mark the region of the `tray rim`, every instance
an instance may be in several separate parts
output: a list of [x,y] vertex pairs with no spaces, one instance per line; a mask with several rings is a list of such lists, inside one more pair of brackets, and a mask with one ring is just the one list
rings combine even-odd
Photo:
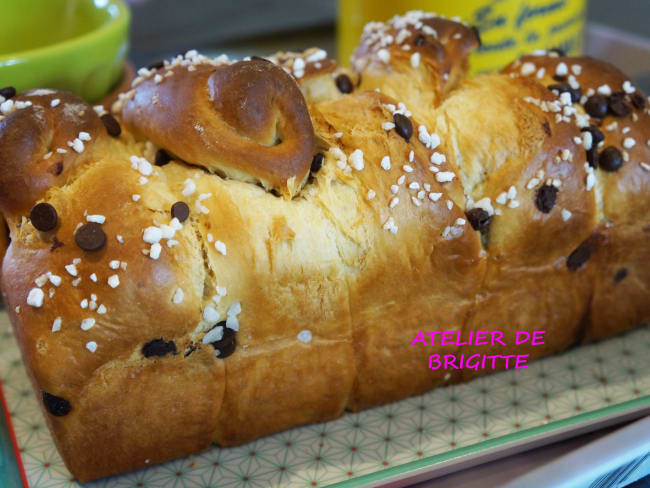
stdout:
[[22,484],[24,488],[29,488],[29,484],[19,448],[13,424],[4,392],[2,379],[0,379],[0,407],[6,423],[16,463]]
[[[347,488],[389,486],[398,487],[408,483],[427,480],[452,473],[462,468],[458,466],[455,470],[453,466],[465,461],[472,464],[464,467],[469,467],[510,455],[509,451],[518,447],[523,447],[522,452],[529,449],[591,431],[603,427],[634,419],[650,414],[650,394],[627,401],[576,415],[571,417],[550,422],[449,451],[384,469],[335,483],[327,486],[339,488]],[[421,475],[426,475],[434,465],[442,470],[446,467],[451,468],[433,476],[427,476],[417,480],[411,479]],[[553,438],[554,434],[561,437],[557,439]],[[482,456],[490,459],[480,460]],[[584,432],[577,432],[582,427]]]

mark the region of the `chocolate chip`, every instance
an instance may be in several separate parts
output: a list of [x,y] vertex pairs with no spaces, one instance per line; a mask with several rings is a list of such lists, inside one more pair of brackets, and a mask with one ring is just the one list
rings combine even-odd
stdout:
[[155,155],[155,161],[154,161],[156,166],[163,166],[169,163],[172,158],[171,157],[168,152],[163,149],[158,149]]
[[142,349],[142,353],[144,357],[149,357],[156,356],[161,357],[166,355],[170,353],[176,354],[176,347],[174,341],[167,341],[167,343],[164,339],[160,338],[152,340],[144,345],[143,345]]
[[418,47],[420,47],[424,45],[426,41],[424,35],[420,34],[418,34],[415,38],[413,42],[414,45]]
[[413,129],[411,121],[404,115],[396,112],[393,116],[393,120],[395,125],[395,129],[398,134],[408,142],[413,133]]
[[62,161],[60,161],[56,163],[54,173],[56,176],[60,175],[63,171],[64,165]]
[[586,151],[587,160],[589,164],[592,168],[597,168],[599,163],[598,149],[598,145],[604,140],[604,136],[603,132],[593,125],[588,126],[590,127],[581,128],[581,132],[587,132],[591,133],[592,137],[592,144],[591,149]]
[[310,169],[312,173],[316,173],[321,169],[323,161],[324,161],[324,154],[322,153],[318,153],[314,155],[311,165]]
[[42,391],[42,400],[44,405],[50,414],[57,416],[64,416],[68,414],[71,410],[71,405],[68,400],[58,396],[49,393],[45,391]]
[[487,230],[491,222],[491,217],[488,212],[481,208],[476,207],[465,213],[473,229],[482,232]]
[[587,262],[591,255],[591,246],[589,241],[585,241],[576,248],[568,257],[566,262],[567,268],[571,271],[575,271]]
[[164,67],[164,60],[158,60],[160,61],[151,62],[153,63],[149,64],[147,68],[150,70],[155,69],[159,69]]
[[171,210],[171,214],[173,218],[177,218],[180,222],[184,222],[189,217],[190,211],[189,207],[186,203],[182,201],[178,201],[172,205]]
[[349,77],[345,74],[341,74],[336,77],[335,82],[338,89],[341,93],[347,94],[352,93],[353,89],[353,84]]
[[583,128],[582,127],[581,132],[590,132],[592,136],[592,147],[594,147],[604,140],[604,136],[603,132],[593,125],[591,125]]
[[94,222],[90,222],[83,225],[76,230],[75,235],[75,242],[80,248],[86,251],[96,251],[102,248],[106,242],[106,236],[100,224]]
[[558,47],[554,47],[549,50],[550,53],[555,53],[560,57],[566,57],[566,51],[563,49]]
[[552,185],[544,185],[537,190],[536,196],[535,203],[537,207],[541,212],[545,213],[549,213],[554,206],[555,205],[558,191],[558,188]]
[[598,152],[597,148],[595,144],[593,144],[591,148],[592,149],[587,150],[586,153],[587,161],[590,167],[595,168],[597,168],[599,160],[598,156]]
[[603,118],[607,114],[608,108],[608,101],[606,97],[602,95],[596,94],[598,95],[593,95],[588,98],[584,106],[586,112],[591,116],[597,118]]
[[482,47],[482,43],[479,30],[477,26],[471,26],[471,29],[475,36],[478,43],[478,47]]
[[0,90],[0,96],[4,97],[6,101],[7,100],[13,98],[16,94],[16,89],[12,86],[8,86],[1,89]]
[[552,77],[553,80],[559,82],[565,82],[567,78],[565,75],[562,75],[554,74]]
[[58,240],[59,239],[55,236],[54,236],[52,245],[50,249],[51,253],[52,252],[60,247],[64,246],[64,243]]
[[626,278],[628,274],[628,272],[627,268],[620,268],[616,273],[614,277],[614,282],[618,283],[619,282]]
[[621,117],[628,115],[633,109],[625,102],[625,92],[617,92],[611,94],[609,98],[608,103],[609,110],[613,115]]
[[[232,340],[224,343],[219,347],[215,347],[215,349],[218,349],[220,353],[218,357],[220,359],[224,359],[233,354],[236,348],[236,339],[233,334]],[[218,346],[215,342],[214,346]]]
[[580,88],[573,88],[567,83],[560,83],[558,84],[553,84],[548,86],[548,89],[552,91],[557,91],[559,96],[560,95],[565,92],[570,93],[572,103],[578,103],[582,95]]
[[30,212],[30,219],[33,225],[37,230],[45,232],[50,231],[56,227],[58,220],[58,216],[55,208],[51,205],[42,201],[33,207]]
[[223,328],[223,336],[221,340],[211,343],[214,348],[219,351],[219,355],[217,357],[220,359],[224,359],[229,356],[235,351],[236,347],[236,332],[230,328],[226,327],[226,321],[217,323],[215,327],[222,326]]
[[558,83],[556,84],[552,84],[547,86],[548,89],[552,91],[557,91],[559,95],[560,94],[565,91],[567,91],[570,89],[570,85],[567,84],[569,83]]
[[552,136],[552,134],[549,122],[548,121],[544,121],[542,124],[542,127],[544,131],[548,136]]
[[112,137],[116,138],[120,136],[121,132],[121,127],[119,123],[114,116],[109,113],[105,113],[100,117],[105,127],[108,134]]
[[641,95],[636,92],[632,94],[631,93],[630,98],[631,102],[634,107],[638,109],[643,109],[645,106],[645,98]]
[[620,150],[613,146],[609,146],[599,153],[598,161],[599,165],[603,170],[613,172],[617,171],[621,167],[623,163],[623,159]]

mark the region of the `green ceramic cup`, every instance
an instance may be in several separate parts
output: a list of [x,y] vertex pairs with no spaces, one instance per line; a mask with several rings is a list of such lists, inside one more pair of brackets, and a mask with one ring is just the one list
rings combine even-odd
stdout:
[[74,92],[90,102],[99,101],[119,81],[128,49],[128,29],[130,21],[130,12],[122,0],[14,0],[3,3],[2,12],[3,26],[0,30],[0,87],[13,86],[19,91],[35,88],[52,88]]

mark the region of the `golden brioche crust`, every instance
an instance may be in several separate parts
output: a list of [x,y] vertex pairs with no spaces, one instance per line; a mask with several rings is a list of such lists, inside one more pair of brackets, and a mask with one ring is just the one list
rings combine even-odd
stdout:
[[325,50],[317,48],[310,48],[301,53],[295,52],[277,52],[267,58],[269,61],[274,63],[281,67],[288,73],[292,75],[296,80],[300,84],[314,77],[318,77],[324,74],[330,74],[335,72],[338,68],[336,62],[328,57]]
[[[622,72],[610,64],[588,57],[571,58],[547,55],[525,56],[505,69],[504,72],[520,75],[524,65],[532,65],[534,73],[526,75],[536,79],[545,86],[556,86],[570,81],[580,88],[581,95],[579,103],[575,104],[585,116],[585,127],[590,124],[598,128],[604,134],[604,139],[599,148],[611,146],[618,148],[623,154],[624,164],[615,172],[597,171],[597,175],[602,192],[602,196],[599,211],[601,216],[613,222],[622,223],[640,222],[644,224],[650,222],[650,167],[645,167],[641,164],[650,161],[650,145],[648,145],[648,126],[650,122],[650,104],[646,98]],[[629,96],[634,96],[642,106],[636,107],[629,101],[624,102],[630,111],[627,115],[619,116],[608,110],[605,116],[601,118],[589,117],[584,108],[589,97],[604,93],[612,94],[617,92]],[[559,64],[566,66],[567,74],[561,78],[557,74]],[[544,70],[541,79],[539,75],[540,69]]]
[[132,95],[125,103],[122,115],[128,127],[187,162],[241,180],[261,183],[265,188],[275,190],[287,197],[293,197],[302,186],[308,174],[315,148],[315,138],[307,107],[297,85],[291,77],[273,64],[260,59],[215,66],[209,63],[170,67],[157,70],[155,74],[137,84]]
[[[423,287],[444,269],[460,273],[456,287],[474,286],[471,278],[464,285],[461,275],[474,276],[480,268],[478,236],[468,231],[451,240],[442,236],[463,214],[464,197],[458,178],[450,171],[445,181],[429,171],[429,149],[415,136],[409,143],[395,131],[387,133],[381,124],[395,112],[394,100],[375,92],[318,104],[313,113],[322,143],[331,148],[312,182],[293,200],[280,199],[250,183],[223,179],[176,160],[158,168],[143,161],[152,150],[123,131],[108,151],[63,186],[50,188],[45,198],[58,212],[59,224],[53,232],[41,233],[28,218],[14,232],[14,242],[3,264],[3,285],[12,284],[7,303],[36,388],[69,402],[70,412],[62,418],[45,413],[64,458],[79,479],[90,479],[168,459],[206,446],[206,438],[228,446],[301,423],[327,420],[340,415],[345,407],[360,408],[388,400],[374,384],[393,381],[395,372],[355,380],[358,368],[367,368],[387,353],[383,341],[408,341],[424,315],[438,313],[443,305],[451,310],[451,323],[461,324],[465,308],[450,305],[467,294],[441,284],[420,300],[428,309],[412,309],[405,297],[392,305],[376,308],[378,303],[392,304],[395,293],[409,293],[401,284],[404,275],[412,276],[413,286]],[[119,420],[124,429],[105,429],[105,422],[86,427],[92,414],[114,391],[159,392],[165,389],[154,372],[168,370],[178,376],[199,378],[170,395],[176,408],[151,407],[156,413],[155,435],[147,432],[151,424],[135,414],[136,396],[110,414],[101,408],[106,423]],[[202,339],[213,324],[207,310],[223,319],[237,302],[242,304],[236,352],[222,361]],[[143,241],[149,227],[167,225],[174,201],[187,201],[192,213],[159,254],[152,259],[153,245]],[[87,220],[100,221],[107,243],[97,252],[79,250],[73,237],[79,224]],[[423,391],[444,380],[423,370],[390,398]],[[374,323],[388,311],[408,324],[396,337],[373,333]],[[145,347],[153,340],[173,341],[176,354],[143,358]],[[44,290],[43,306],[31,306],[24,301],[34,287]],[[124,448],[124,455],[101,456],[126,443],[129,428],[139,439]],[[406,348],[398,352],[404,372],[417,363]],[[186,424],[198,416],[204,432],[198,437]],[[397,232],[413,234],[413,249],[405,248]],[[366,147],[366,166],[354,156],[357,146]],[[175,446],[177,436],[183,437],[177,449],[160,449],[163,439]],[[338,137],[359,114],[355,132]],[[386,155],[395,161],[391,170],[379,165]],[[213,386],[199,396],[191,390],[207,383]],[[416,191],[413,182],[435,197]],[[446,257],[464,255],[463,263]],[[391,189],[393,183],[402,187],[396,194]],[[161,424],[172,426],[161,433]]]
[[[413,12],[368,31],[357,56],[371,60],[360,69],[361,88],[339,90],[333,75],[343,72],[317,51],[273,58],[281,67],[257,58],[239,64],[189,53],[153,70],[141,70],[133,88],[115,104],[122,134],[106,128],[92,110],[74,97],[57,93],[27,93],[15,99],[23,104],[0,122],[0,148],[17,159],[0,159],[0,211],[8,219],[12,240],[2,264],[1,285],[34,388],[43,391],[43,411],[63,459],[77,478],[85,481],[157,463],[204,449],[211,443],[234,445],[304,423],[318,422],[475,376],[474,372],[427,369],[429,354],[504,353],[485,347],[411,347],[418,331],[546,331],[544,347],[510,347],[508,352],[537,357],[650,320],[650,237],[648,171],[643,165],[650,139],[647,106],[601,121],[599,127],[616,122],[602,144],[625,144],[625,136],[636,139],[618,172],[590,167],[583,128],[591,124],[581,105],[549,89],[534,76],[521,76],[521,62],[503,72],[460,83],[468,52],[479,40],[468,26]],[[581,87],[598,86],[600,70],[612,90],[630,90],[623,75],[593,60],[582,60]],[[49,174],[46,152],[69,142],[80,150],[65,155],[61,175]],[[30,219],[30,208],[44,202],[56,210],[57,224],[51,231],[45,222]],[[419,65],[403,55],[418,36]],[[77,236],[88,223],[95,225],[84,241]],[[382,92],[363,90],[375,82]],[[551,55],[536,63],[557,63]]]
[[[586,171],[582,163],[583,151],[573,141],[581,133],[575,125],[560,122],[531,100],[551,102],[556,96],[532,80],[495,74],[468,81],[450,96],[439,109],[437,132],[457,150],[446,153],[461,176],[465,190],[473,202],[488,201],[483,207],[494,209],[490,225],[483,238],[487,255],[486,271],[464,326],[465,331],[477,331],[496,326],[509,338],[517,331],[547,330],[545,346],[522,345],[516,348],[518,354],[529,354],[534,358],[564,349],[574,342],[588,303],[591,289],[584,267],[575,272],[566,268],[566,259],[591,233],[597,222],[594,194],[585,189]],[[543,187],[553,188],[555,195],[553,206],[546,213],[538,207],[538,196]],[[497,345],[491,348],[486,346],[464,346],[460,352],[467,354],[501,354],[503,348]],[[466,379],[477,373],[467,369],[463,373]],[[571,211],[572,217],[565,221],[563,211]],[[552,324],[553,333],[547,333]]]
[[468,59],[470,52],[480,44],[480,39],[476,30],[460,22],[442,18],[433,14],[413,11],[401,16],[395,16],[386,23],[372,22],[366,25],[359,45],[351,58],[354,69],[360,74],[360,90],[379,90],[400,101],[404,102],[422,122],[429,123],[431,114],[449,92],[455,88],[464,77],[468,69]]
[[[650,319],[647,305],[650,285],[648,278],[648,255],[650,247],[650,117],[648,100],[622,72],[613,66],[589,57],[567,57],[557,52],[541,52],[536,55],[524,56],[503,70],[511,76],[521,76],[535,79],[556,92],[573,90],[573,105],[578,112],[578,125],[584,131],[578,137],[584,138],[581,159],[595,160],[594,185],[598,226],[593,231],[594,242],[599,244],[592,246],[592,278],[594,284],[581,340],[589,341],[603,338],[615,331],[625,330]],[[607,164],[605,153],[612,148],[621,155],[621,166],[615,170],[601,167]],[[598,107],[591,105],[598,99],[606,102],[602,116],[595,116]],[[594,140],[598,132],[603,141]]]
[[308,104],[334,99],[353,92],[358,87],[359,81],[357,76],[348,69],[338,66],[336,62],[327,57],[326,51],[316,48],[310,48],[301,53],[291,52],[277,52],[267,59],[283,68],[286,72],[292,75],[298,84]]
[[[391,120],[394,101],[382,94],[368,92],[319,104],[313,109],[316,132],[330,144],[337,143],[344,153],[352,153],[356,147],[364,147],[364,159],[377,170],[360,172],[353,178],[365,185],[357,192],[359,203],[349,202],[345,206],[360,209],[344,217],[333,215],[352,240],[360,242],[363,272],[347,273],[353,344],[355,351],[355,383],[346,407],[356,410],[426,391],[449,380],[444,372],[433,372],[421,367],[432,350],[414,350],[409,344],[420,329],[444,330],[461,327],[471,301],[466,299],[475,293],[484,266],[479,237],[468,229],[454,239],[445,237],[445,231],[463,217],[464,197],[458,177],[442,184],[430,170],[430,150],[414,135],[409,143],[394,130],[387,132],[381,128],[381,120]],[[394,219],[398,235],[403,232],[412,237],[407,241],[395,240],[393,235],[381,229],[381,224]],[[377,220],[378,234],[370,234],[365,222]],[[379,165],[386,156],[392,163],[388,170]],[[366,196],[371,189],[377,195],[370,199]],[[449,276],[448,280],[438,280],[441,274]],[[365,114],[364,119],[358,120],[358,113]],[[335,134],[341,131],[344,135],[335,139]],[[403,169],[408,163],[413,171]],[[435,202],[428,195],[437,195]]]
[[[107,136],[98,115],[85,102],[71,94],[49,90],[33,90],[12,98],[15,109],[0,119],[0,166],[2,170],[2,190],[0,194],[0,207],[11,222],[28,213],[33,203],[41,198],[50,187],[63,185],[78,166],[87,164],[96,152],[106,151],[103,143]],[[81,140],[78,135],[86,133],[95,135],[89,140]]]

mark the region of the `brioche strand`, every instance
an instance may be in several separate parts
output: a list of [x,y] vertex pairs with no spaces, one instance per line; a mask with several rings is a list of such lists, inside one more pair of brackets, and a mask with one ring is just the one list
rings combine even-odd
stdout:
[[[504,69],[509,75],[533,78],[545,86],[577,111],[576,124],[581,131],[575,138],[582,141],[580,160],[594,169],[589,172],[595,198],[597,223],[590,239],[593,287],[589,306],[581,332],[583,341],[593,341],[632,327],[648,320],[647,303],[650,296],[650,270],[647,263],[650,255],[650,117],[648,100],[624,74],[614,67],[589,57],[568,58],[562,52],[552,51],[524,57]],[[612,166],[610,154],[618,155],[620,167]],[[605,103],[604,112],[598,112],[598,101]]]
[[190,163],[239,180],[261,184],[269,190],[275,190],[289,198],[299,191],[308,175],[315,148],[315,140],[308,110],[297,86],[291,77],[272,63],[258,59],[217,65],[205,62],[167,67],[152,71],[144,80],[140,80],[125,103],[122,113],[125,124],[136,133],[150,139],[176,156]]

